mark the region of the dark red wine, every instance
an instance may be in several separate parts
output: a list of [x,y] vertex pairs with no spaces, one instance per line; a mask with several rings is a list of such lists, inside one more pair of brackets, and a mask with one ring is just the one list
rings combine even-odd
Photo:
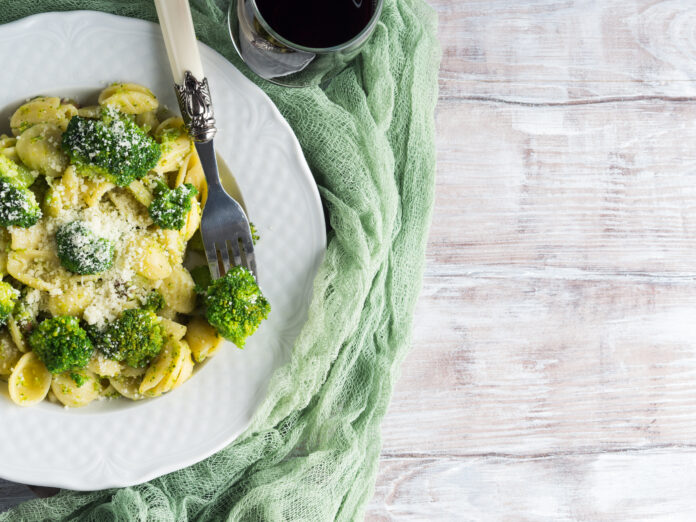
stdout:
[[281,36],[293,43],[307,47],[320,48],[332,47],[347,42],[360,33],[368,24],[374,12],[374,0],[256,0],[256,4],[262,16],[269,26]]

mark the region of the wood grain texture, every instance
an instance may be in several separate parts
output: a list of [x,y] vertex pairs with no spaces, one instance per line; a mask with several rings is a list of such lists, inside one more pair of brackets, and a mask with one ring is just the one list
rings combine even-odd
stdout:
[[375,497],[367,510],[366,520],[692,520],[696,509],[693,487],[696,476],[696,74],[696,10],[691,0],[435,0],[443,49],[437,117],[438,179],[424,286],[417,312],[412,351],[406,360],[383,429],[383,453]]
[[628,100],[652,97],[670,100],[696,97],[696,47],[692,28],[696,25],[696,13],[690,0],[497,0],[432,0],[440,15],[440,35],[443,51],[441,74],[441,97],[464,99],[496,99],[529,104],[587,103],[617,99]]
[[693,275],[696,271],[696,146],[696,103],[645,101],[545,107],[531,107],[490,102],[456,101],[442,100],[437,120],[440,137],[438,192],[428,254],[431,270],[439,271],[453,263],[472,266],[565,267],[612,274],[639,273]]
[[415,336],[416,348],[404,369],[383,431],[384,455],[457,456],[509,455],[520,456],[593,452],[671,444],[691,444],[696,430],[696,284],[679,280],[651,281],[646,278],[621,280],[572,272],[549,275],[543,269],[535,273],[504,270],[484,274],[467,272],[467,267],[450,266],[451,274],[427,275],[426,286],[418,313],[421,320]]
[[689,449],[664,450],[541,457],[520,459],[500,457],[476,458],[389,458],[382,461],[380,481],[366,517],[367,522],[381,522],[408,520],[464,522],[471,521],[559,522],[564,521],[667,521],[693,520],[693,492],[696,485],[696,451]]

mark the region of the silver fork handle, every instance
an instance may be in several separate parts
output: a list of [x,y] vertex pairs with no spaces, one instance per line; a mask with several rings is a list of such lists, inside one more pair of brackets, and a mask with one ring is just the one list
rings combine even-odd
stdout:
[[213,139],[216,133],[215,121],[208,82],[204,74],[188,0],[154,0],[174,80],[177,98],[183,118],[193,139],[198,142],[207,142]]

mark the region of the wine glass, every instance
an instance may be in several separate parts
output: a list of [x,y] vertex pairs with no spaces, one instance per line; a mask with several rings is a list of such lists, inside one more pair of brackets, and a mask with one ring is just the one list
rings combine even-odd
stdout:
[[[260,12],[256,0],[232,0],[229,11],[228,22],[230,34],[235,47],[242,60],[260,77],[277,84],[290,87],[301,87],[317,85],[328,81],[346,67],[360,52],[374,31],[382,10],[383,0],[357,0],[371,3],[371,16],[368,23],[356,34],[346,41],[329,47],[309,47],[292,42],[277,32],[264,18]],[[312,31],[311,22],[308,18],[307,31]],[[339,0],[324,0],[328,2],[335,2]]]

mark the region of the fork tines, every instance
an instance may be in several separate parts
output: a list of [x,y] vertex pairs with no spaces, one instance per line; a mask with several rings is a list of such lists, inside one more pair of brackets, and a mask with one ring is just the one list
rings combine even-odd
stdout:
[[253,243],[244,233],[240,235],[220,242],[205,243],[206,254],[212,278],[216,279],[226,274],[232,266],[243,266],[252,272],[256,278],[256,264]]

